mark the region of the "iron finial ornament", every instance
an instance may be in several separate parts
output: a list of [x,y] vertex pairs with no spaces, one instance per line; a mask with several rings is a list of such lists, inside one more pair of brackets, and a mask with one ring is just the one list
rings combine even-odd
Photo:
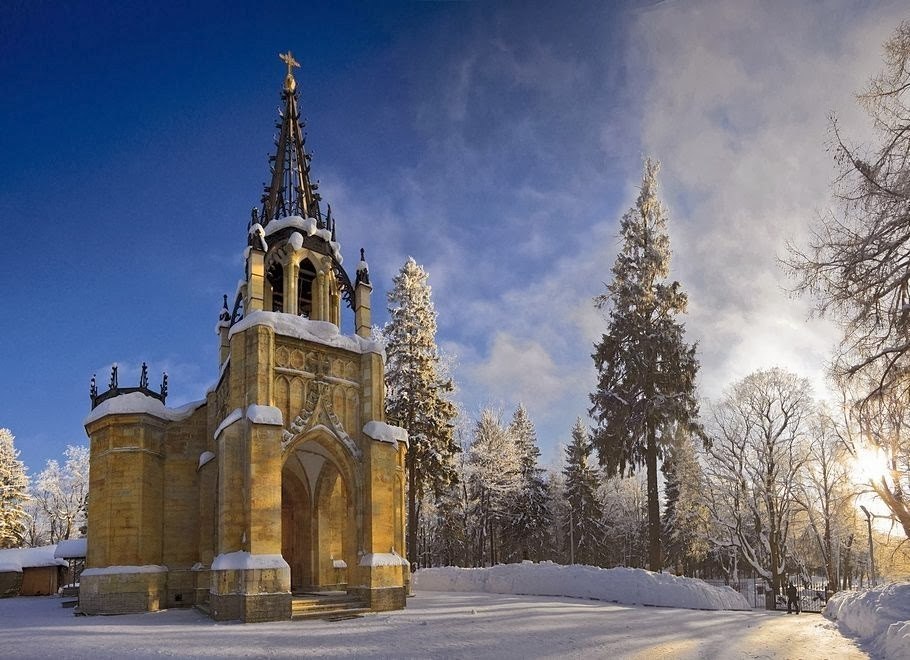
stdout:
[[146,362],[143,362],[141,366],[141,371],[139,385],[140,388],[148,388],[148,367]]
[[279,57],[287,66],[287,73],[284,86],[285,90],[293,92],[296,87],[296,82],[293,76],[293,68],[295,67],[299,68],[300,64],[294,59],[290,50],[286,53],[279,53]]

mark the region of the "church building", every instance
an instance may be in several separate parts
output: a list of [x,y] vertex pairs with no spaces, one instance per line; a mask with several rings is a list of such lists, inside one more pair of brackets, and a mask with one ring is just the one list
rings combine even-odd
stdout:
[[[178,408],[166,407],[167,377],[153,390],[145,364],[137,387],[121,387],[115,365],[106,392],[91,379],[92,410],[84,424],[91,443],[86,567],[81,576],[79,607],[87,615],[135,612],[194,605],[218,620],[264,621],[289,619],[334,607],[379,610],[404,608],[409,573],[404,554],[404,468],[407,433],[384,422],[384,349],[371,339],[371,283],[362,249],[353,282],[344,268],[331,206],[323,213],[316,182],[311,178],[293,69],[297,65],[290,53],[280,56],[287,66],[270,181],[247,226],[244,275],[231,302],[226,295],[217,326],[220,348],[216,383],[201,401]],[[341,333],[342,304],[353,310],[354,334]]]

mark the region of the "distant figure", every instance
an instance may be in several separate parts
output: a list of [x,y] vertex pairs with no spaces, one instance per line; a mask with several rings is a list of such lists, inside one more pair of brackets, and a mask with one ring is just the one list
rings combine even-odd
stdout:
[[795,606],[796,614],[800,615],[800,607],[797,589],[791,581],[786,588],[787,602],[787,614],[793,613],[791,608]]

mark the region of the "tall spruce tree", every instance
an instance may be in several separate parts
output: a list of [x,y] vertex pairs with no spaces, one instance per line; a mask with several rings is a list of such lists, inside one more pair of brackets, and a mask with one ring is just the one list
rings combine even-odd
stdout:
[[21,545],[26,532],[27,515],[23,506],[28,498],[28,479],[24,464],[18,458],[19,452],[14,445],[14,437],[9,429],[0,428],[0,549],[17,547]]
[[660,507],[658,487],[658,465],[675,425],[679,424],[694,434],[701,435],[695,391],[695,380],[698,367],[694,347],[684,343],[684,327],[675,318],[686,311],[687,299],[678,282],[667,283],[670,255],[666,209],[657,197],[657,162],[647,159],[637,204],[623,216],[621,224],[622,247],[612,270],[613,278],[605,293],[595,299],[598,308],[609,311],[608,331],[596,345],[593,357],[598,374],[598,387],[591,395],[592,406],[590,413],[596,422],[593,440],[609,476],[631,474],[643,465],[647,472],[649,547],[649,567],[656,572],[662,568]]
[[678,426],[661,467],[665,477],[665,501],[662,525],[666,548],[665,556],[668,565],[675,567],[677,574],[691,575],[695,564],[707,555],[708,514],[703,495],[706,487],[704,473],[698,461],[696,449],[692,437]]
[[460,449],[454,438],[453,420],[458,412],[449,397],[454,388],[452,381],[440,372],[440,358],[436,343],[437,315],[432,301],[427,272],[410,257],[394,279],[393,288],[388,294],[390,321],[384,329],[387,357],[385,377],[387,390],[386,411],[388,419],[408,430],[410,443],[406,456],[408,495],[408,556],[413,562],[417,557],[418,502],[430,490],[437,496],[458,477],[451,457]]
[[549,546],[549,530],[552,519],[549,493],[544,475],[545,471],[537,465],[540,453],[537,443],[536,430],[522,403],[519,403],[508,428],[514,437],[518,449],[520,465],[520,483],[509,504],[509,513],[505,521],[503,534],[513,552],[523,559],[541,559]]
[[602,507],[597,495],[598,487],[598,470],[591,464],[590,456],[594,448],[581,419],[577,419],[572,431],[572,441],[566,448],[566,462],[563,472],[565,479],[565,497],[570,520],[566,521],[569,534],[570,553],[576,563],[597,565],[600,561],[604,532],[602,520],[603,514]]

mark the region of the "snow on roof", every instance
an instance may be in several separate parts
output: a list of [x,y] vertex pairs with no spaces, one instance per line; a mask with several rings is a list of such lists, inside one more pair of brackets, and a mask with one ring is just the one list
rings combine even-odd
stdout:
[[382,422],[376,421],[369,421],[364,425],[363,430],[364,434],[373,439],[381,442],[392,443],[397,450],[398,441],[409,447],[408,433],[405,429]]
[[125,393],[106,400],[93,409],[83,421],[83,425],[87,425],[105,416],[113,414],[148,414],[169,421],[179,421],[187,418],[196,410],[207,402],[204,400],[196,401],[177,408],[167,408],[160,400],[140,392]]
[[834,594],[829,600],[823,612],[825,617],[836,622],[841,631],[860,638],[864,645],[870,646],[873,651],[885,658],[894,658],[905,657],[910,647],[910,581],[880,586],[856,592],[844,591]]
[[265,325],[271,327],[276,334],[300,339],[357,353],[375,353],[385,356],[384,350],[379,342],[355,335],[351,336],[341,334],[337,326],[331,322],[310,320],[304,317],[278,312],[257,311],[252,312],[231,327],[230,336],[254,326]]
[[0,572],[22,572],[22,569],[51,566],[67,566],[66,561],[55,557],[56,544],[42,547],[30,548],[4,549],[0,551]]
[[67,559],[83,558],[86,556],[87,542],[87,538],[79,538],[59,541],[54,555],[56,558]]
[[314,218],[304,218],[298,215],[292,215],[273,220],[267,224],[264,230],[264,236],[267,237],[286,228],[294,228],[299,230],[310,236],[316,235],[326,241],[330,246],[334,257],[338,264],[342,264],[343,260],[340,251],[340,247],[338,243],[331,240],[331,232],[326,229],[318,229],[317,222]]
[[564,596],[629,604],[711,610],[751,610],[750,606],[743,596],[729,587],[716,587],[694,578],[680,577],[665,573],[654,573],[643,569],[623,568],[604,569],[590,566],[576,565],[563,566],[549,562],[524,562],[520,564],[499,565],[489,568],[460,568],[452,567],[421,569],[415,573],[415,588],[431,591],[481,592],[505,594],[546,596]]

